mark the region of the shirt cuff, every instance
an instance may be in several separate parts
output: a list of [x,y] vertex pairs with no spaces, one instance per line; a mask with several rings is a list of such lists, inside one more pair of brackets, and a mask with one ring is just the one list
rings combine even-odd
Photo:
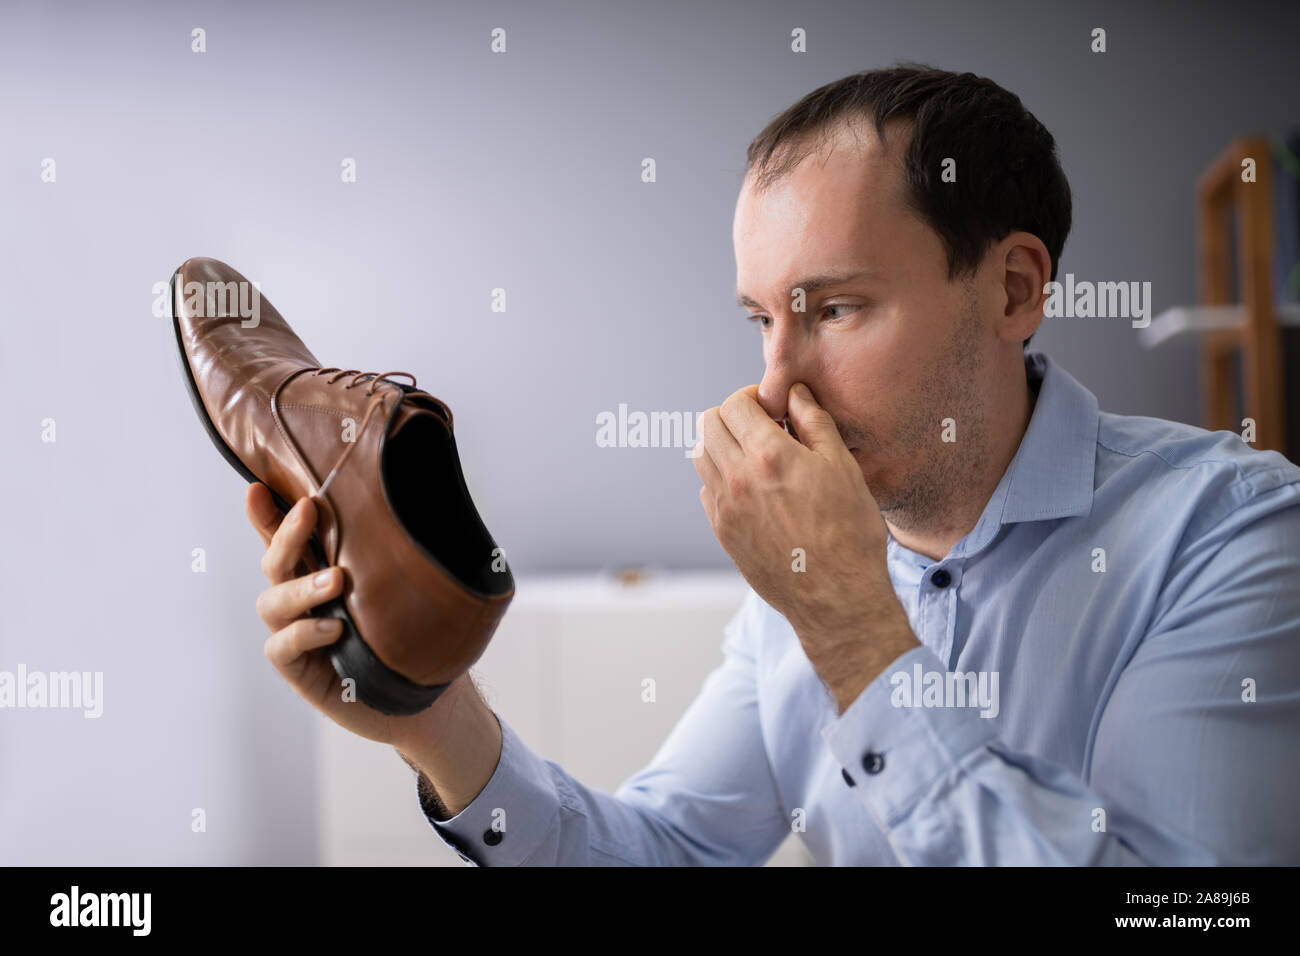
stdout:
[[421,810],[434,831],[469,866],[516,866],[524,864],[537,850],[558,818],[560,803],[548,762],[530,750],[509,724],[496,713],[502,733],[502,752],[492,776],[475,799],[454,816],[445,820],[434,819],[432,806],[421,794],[417,777],[417,796]]
[[[887,831],[912,808],[937,779],[960,763],[966,756],[996,736],[995,720],[981,716],[980,704],[974,700],[963,706],[924,706],[935,702],[931,696],[921,696],[925,685],[918,686],[917,676],[934,672],[946,677],[947,671],[933,651],[923,645],[905,652],[872,681],[837,719],[821,729],[822,738],[843,768],[845,783],[853,787],[882,830]],[[910,704],[902,693],[904,683],[912,693]],[[952,703],[940,690],[940,704]],[[989,676],[983,684],[997,691]],[[996,715],[996,692],[990,710]],[[899,674],[897,702],[895,676]]]

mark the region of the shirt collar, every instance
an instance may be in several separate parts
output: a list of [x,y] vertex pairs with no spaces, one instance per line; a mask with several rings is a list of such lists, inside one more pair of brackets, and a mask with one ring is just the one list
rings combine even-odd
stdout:
[[973,530],[952,549],[953,556],[970,554],[983,548],[1005,524],[1086,515],[1091,511],[1094,487],[1094,471],[1099,421],[1099,408],[1096,396],[1042,352],[1030,352],[1025,355],[1026,374],[1031,383],[1039,381],[1038,395],[1031,419],[1017,451]]

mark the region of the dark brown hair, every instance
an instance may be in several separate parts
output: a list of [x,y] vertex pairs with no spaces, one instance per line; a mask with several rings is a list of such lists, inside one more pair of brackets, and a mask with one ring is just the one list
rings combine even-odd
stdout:
[[[857,73],[817,88],[776,117],[748,146],[745,174],[753,174],[755,188],[762,191],[790,172],[841,123],[869,117],[883,139],[885,122],[898,117],[912,121],[911,137],[903,161],[908,204],[940,235],[948,257],[949,279],[975,271],[990,245],[1017,230],[1032,233],[1044,243],[1050,256],[1052,280],[1056,278],[1059,258],[1071,225],[1071,194],[1050,133],[1023,105],[1018,97],[987,78],[907,63],[888,68]],[[957,182],[942,182],[944,159],[956,159]]]

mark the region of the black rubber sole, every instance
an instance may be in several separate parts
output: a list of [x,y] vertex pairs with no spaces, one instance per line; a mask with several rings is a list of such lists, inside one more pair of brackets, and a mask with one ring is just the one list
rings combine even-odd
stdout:
[[[364,642],[341,597],[312,609],[311,616],[336,618],[343,622],[343,632],[339,639],[327,649],[330,661],[341,680],[353,680],[357,700],[382,713],[394,716],[405,716],[420,712],[432,704],[450,684],[432,686],[416,684],[385,665]],[[192,403],[211,441],[229,465],[249,483],[262,482],[244,464],[222,438],[206,411],[186,355],[175,305],[175,285],[179,269],[173,273],[169,284],[171,313],[177,345],[177,355],[183,381]],[[323,546],[314,531],[308,543],[319,567],[327,566]],[[278,509],[285,514],[292,506],[267,485]],[[408,392],[412,389],[399,383],[392,383]]]

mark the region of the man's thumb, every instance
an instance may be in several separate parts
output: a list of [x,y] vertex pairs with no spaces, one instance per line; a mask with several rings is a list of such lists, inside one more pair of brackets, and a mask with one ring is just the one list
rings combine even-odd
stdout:
[[803,383],[796,383],[789,392],[788,414],[802,443],[810,449],[825,455],[845,449],[832,417],[814,399],[810,390]]

